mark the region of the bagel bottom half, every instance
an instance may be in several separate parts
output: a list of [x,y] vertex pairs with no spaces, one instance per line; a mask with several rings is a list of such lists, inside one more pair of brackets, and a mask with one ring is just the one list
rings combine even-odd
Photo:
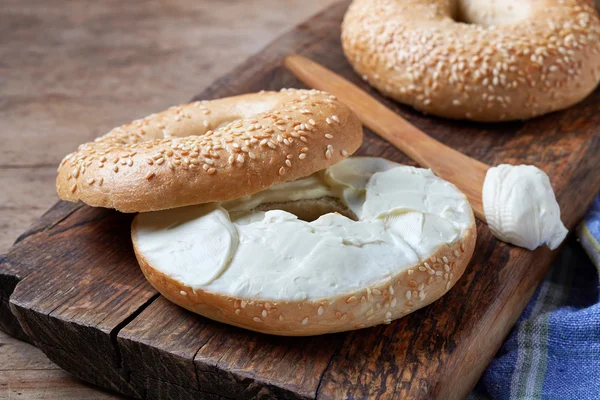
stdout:
[[258,194],[229,202],[207,204],[156,212],[138,214],[132,225],[132,239],[137,259],[146,278],[167,299],[189,310],[214,320],[259,332],[287,336],[304,336],[352,330],[390,322],[427,305],[444,295],[461,277],[473,254],[476,240],[475,219],[466,197],[451,184],[440,179],[427,170],[403,166],[380,158],[351,158],[309,177],[278,185]]

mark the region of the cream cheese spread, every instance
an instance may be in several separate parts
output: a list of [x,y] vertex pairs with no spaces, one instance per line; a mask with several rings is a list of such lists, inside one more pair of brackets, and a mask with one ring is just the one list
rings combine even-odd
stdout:
[[485,217],[492,232],[498,239],[532,250],[545,244],[552,250],[558,247],[568,233],[560,218],[560,208],[557,202],[548,177],[543,171],[534,166],[528,165],[514,165],[502,164],[488,170],[484,182],[482,196]]
[[[136,218],[134,236],[138,250],[154,268],[192,288],[242,298],[287,301],[320,299],[351,292],[389,277],[428,258],[440,245],[448,245],[462,238],[473,223],[473,214],[467,199],[455,186],[437,177],[429,170],[400,165],[380,158],[357,157],[347,159],[319,173],[295,181],[279,184],[254,195],[228,202],[214,203],[140,214]],[[291,213],[282,210],[260,211],[252,210],[259,205],[265,203],[321,198],[325,196],[337,197],[358,217],[356,221],[336,213],[328,213],[311,222],[301,220]]]

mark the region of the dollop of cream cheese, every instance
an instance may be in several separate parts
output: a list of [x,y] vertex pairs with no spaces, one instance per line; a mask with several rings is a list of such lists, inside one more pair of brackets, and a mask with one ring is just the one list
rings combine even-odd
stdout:
[[[138,250],[154,268],[193,288],[243,298],[271,300],[315,300],[351,292],[389,277],[429,257],[439,246],[450,244],[463,237],[473,222],[473,214],[466,197],[453,185],[437,177],[429,170],[400,165],[380,158],[357,157],[347,159],[325,170],[305,178],[276,185],[260,193],[236,200],[140,214],[136,217],[134,239]],[[311,222],[301,220],[291,213],[282,210],[254,211],[259,204],[321,198],[325,196],[337,197],[358,217],[357,221],[336,213],[328,213]]]
[[513,165],[503,164],[489,169],[485,177],[482,194],[484,212],[488,225],[492,232],[498,239],[532,250],[545,244],[553,250],[559,246],[568,233],[560,218],[560,208],[557,202],[547,174],[535,166],[529,165]]

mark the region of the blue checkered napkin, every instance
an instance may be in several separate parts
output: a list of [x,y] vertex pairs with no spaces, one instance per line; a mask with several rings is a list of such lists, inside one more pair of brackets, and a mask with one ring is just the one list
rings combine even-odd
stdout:
[[[547,276],[532,298],[525,311],[468,399],[551,399],[600,400],[600,295],[598,275],[600,271],[600,194],[577,229],[577,239],[570,237]],[[581,245],[587,251],[581,252]]]

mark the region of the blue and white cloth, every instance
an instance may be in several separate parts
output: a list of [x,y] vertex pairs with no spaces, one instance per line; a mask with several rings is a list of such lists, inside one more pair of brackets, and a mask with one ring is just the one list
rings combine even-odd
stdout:
[[[469,399],[521,399],[600,400],[600,287],[598,275],[600,270],[600,194],[577,229],[577,237],[569,237],[560,254],[503,345],[483,375]],[[582,245],[588,256],[581,249]]]

